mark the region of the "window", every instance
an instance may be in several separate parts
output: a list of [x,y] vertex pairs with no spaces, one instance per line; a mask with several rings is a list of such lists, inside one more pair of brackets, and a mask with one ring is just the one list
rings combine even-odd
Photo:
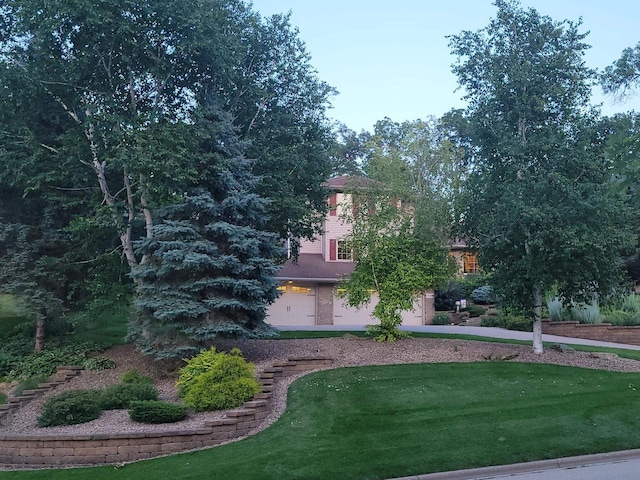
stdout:
[[352,252],[348,244],[345,240],[337,240],[337,260],[352,260]]
[[311,288],[307,287],[296,286],[292,286],[290,290],[294,293],[301,293],[310,294],[311,292]]
[[477,253],[465,252],[463,254],[463,273],[478,273],[479,269],[477,257]]
[[337,214],[337,194],[335,193],[329,197],[329,212],[330,216],[336,216]]

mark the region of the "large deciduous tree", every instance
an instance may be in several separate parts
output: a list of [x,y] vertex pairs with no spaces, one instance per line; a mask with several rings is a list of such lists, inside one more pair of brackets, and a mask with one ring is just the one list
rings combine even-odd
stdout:
[[534,322],[534,352],[542,353],[541,328],[542,299],[546,291],[555,286],[565,300],[589,300],[599,292],[609,293],[620,279],[621,253],[633,244],[633,237],[628,228],[628,211],[619,195],[610,188],[610,165],[604,157],[604,136],[597,132],[597,116],[589,107],[590,90],[595,74],[585,66],[583,55],[587,47],[578,24],[567,21],[556,22],[532,9],[523,9],[515,0],[496,0],[497,14],[487,27],[475,32],[466,31],[450,37],[450,44],[459,61],[452,68],[465,92],[469,105],[466,113],[470,123],[469,137],[475,148],[473,172],[468,183],[463,227],[469,241],[478,247],[483,268],[493,271],[492,279],[507,304],[530,315]]
[[[216,195],[217,168],[202,161],[217,162],[222,158],[210,156],[205,142],[196,143],[198,116],[213,104],[234,119],[233,135],[243,141],[242,154],[255,159],[252,168],[259,182],[250,182],[254,191],[271,199],[259,207],[273,218],[266,226],[282,238],[311,236],[318,228],[326,206],[323,182],[329,175],[330,130],[323,114],[333,89],[318,79],[303,45],[285,14],[262,19],[245,0],[199,0],[146,2],[141,0],[42,2],[31,0],[7,0],[0,9],[0,112],[4,124],[0,132],[0,183],[45,200],[51,209],[73,212],[62,227],[91,243],[93,230],[110,230],[120,247],[112,250],[122,254],[131,270],[147,264],[150,251],[133,247],[138,240],[154,238],[155,213],[162,207],[183,202],[185,193],[199,185]],[[210,123],[209,141],[224,149],[229,129],[226,121]],[[88,256],[104,253],[105,244],[84,250]]]

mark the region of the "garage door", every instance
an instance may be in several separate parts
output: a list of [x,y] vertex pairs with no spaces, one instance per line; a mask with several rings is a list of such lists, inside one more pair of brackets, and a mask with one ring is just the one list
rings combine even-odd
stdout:
[[315,285],[293,284],[288,284],[280,286],[281,296],[268,308],[266,322],[272,325],[277,326],[315,325],[316,309],[316,290]]
[[[334,297],[334,325],[368,325],[379,321],[372,318],[372,313],[378,301],[378,295],[373,293],[369,304],[364,306],[359,309],[347,306],[343,298]],[[406,311],[402,312],[403,325],[423,325],[423,305],[422,296],[417,296],[414,305],[415,311]]]

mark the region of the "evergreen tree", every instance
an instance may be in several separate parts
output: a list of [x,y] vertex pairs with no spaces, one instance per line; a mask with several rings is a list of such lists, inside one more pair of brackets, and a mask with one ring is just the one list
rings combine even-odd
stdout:
[[256,178],[251,172],[251,162],[242,155],[243,146],[234,136],[229,117],[213,107],[201,119],[195,130],[201,168],[208,171],[203,184],[206,188],[193,190],[178,203],[165,209],[153,228],[153,235],[139,245],[139,252],[147,258],[146,262],[133,269],[133,277],[138,283],[138,316],[131,322],[130,335],[142,352],[160,357],[181,356],[196,352],[219,336],[235,336],[252,337],[269,335],[272,331],[264,322],[267,305],[277,298],[276,266],[275,259],[283,255],[276,234],[266,232],[265,200],[254,192]]

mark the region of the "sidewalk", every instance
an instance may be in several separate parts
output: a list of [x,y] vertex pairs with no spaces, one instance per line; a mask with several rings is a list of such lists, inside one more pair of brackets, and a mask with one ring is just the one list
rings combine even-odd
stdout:
[[[492,466],[481,468],[404,477],[389,480],[485,480],[498,479],[521,480],[638,480],[640,476],[640,450],[633,450],[564,458],[509,465]],[[464,326],[440,326],[426,325],[418,326],[400,327],[404,330],[416,332],[470,335],[482,337],[528,341],[532,341],[532,333],[506,330],[501,328]],[[640,346],[549,335],[543,335],[543,342],[556,343],[568,345],[582,345],[636,350],[640,350]],[[361,326],[331,326],[277,327],[282,330],[339,331],[360,331],[365,329]]]

